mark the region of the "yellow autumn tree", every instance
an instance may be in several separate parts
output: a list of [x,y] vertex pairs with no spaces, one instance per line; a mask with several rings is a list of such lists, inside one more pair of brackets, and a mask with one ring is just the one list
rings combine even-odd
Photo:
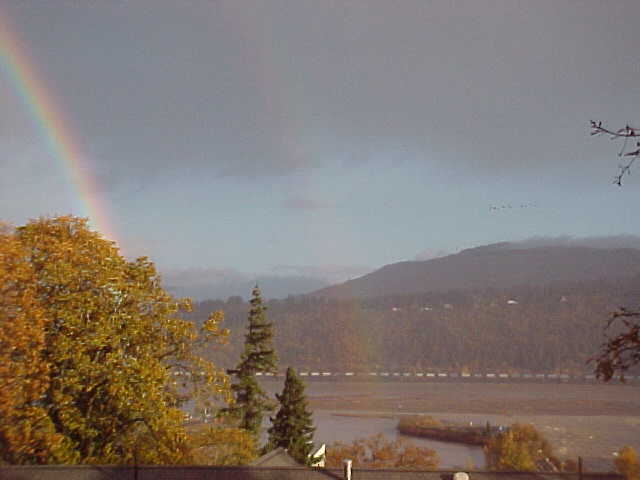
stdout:
[[629,446],[624,446],[619,452],[614,462],[617,471],[625,477],[625,480],[640,480],[640,462],[634,449]]
[[[16,311],[25,318],[25,329],[32,329],[29,362],[37,381],[28,403],[42,415],[42,423],[34,422],[28,427],[52,432],[56,448],[42,457],[16,458],[16,443],[2,443],[2,457],[21,463],[125,463],[170,464],[190,461],[190,446],[183,426],[184,414],[179,408],[187,399],[206,404],[230,399],[227,375],[201,356],[202,350],[228,334],[220,328],[221,312],[213,314],[200,330],[179,315],[191,307],[188,301],[174,299],[163,290],[154,266],[146,257],[129,262],[120,255],[115,245],[87,227],[86,220],[69,216],[32,221],[6,236],[8,248],[19,249],[17,256],[24,264],[24,273],[10,268],[2,280],[2,291],[6,298],[25,298],[26,305]],[[21,355],[9,355],[7,368],[13,371]],[[2,324],[6,330],[7,320],[3,311]],[[28,445],[38,445],[34,439]]]
[[546,470],[552,468],[557,468],[561,465],[553,455],[551,445],[531,424],[516,424],[512,425],[504,432],[493,437],[485,447],[485,454],[488,467],[493,470],[510,471],[529,471]]
[[74,460],[69,455],[63,437],[56,433],[45,409],[38,403],[47,388],[49,372],[47,363],[43,361],[44,331],[45,316],[35,299],[34,275],[30,265],[26,260],[24,249],[10,233],[8,228],[0,226],[0,302],[0,439],[1,450],[0,463],[41,463],[53,460],[64,461]]
[[254,435],[247,430],[233,427],[217,426],[211,426],[207,425],[190,432],[191,456],[194,464],[203,465],[224,465],[234,466],[247,464],[256,457],[256,447]]
[[353,467],[357,468],[378,469],[398,469],[431,470],[437,468],[439,461],[437,454],[432,450],[417,445],[401,437],[389,441],[382,433],[365,438],[358,438],[350,444],[345,444],[341,442],[336,442],[327,448],[325,459],[325,465],[329,468],[342,468],[343,460],[348,459],[353,460]]

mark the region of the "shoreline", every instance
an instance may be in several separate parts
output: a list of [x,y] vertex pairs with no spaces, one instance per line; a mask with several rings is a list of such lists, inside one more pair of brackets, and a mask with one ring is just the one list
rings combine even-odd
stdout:
[[407,436],[418,438],[422,438],[466,445],[480,446],[482,447],[486,444],[488,437],[483,435],[484,427],[469,427],[465,425],[455,423],[448,420],[438,420],[443,425],[436,427],[428,427],[417,425],[411,425],[403,421],[418,416],[410,414],[360,413],[351,413],[335,412],[330,415],[337,417],[343,417],[363,419],[382,419],[399,420],[396,428],[397,432]]
[[481,447],[485,447],[489,439],[489,435],[484,433],[484,427],[471,427],[448,425],[444,425],[440,427],[427,427],[416,425],[403,424],[401,420],[396,427],[401,434],[417,438],[422,438],[465,445],[469,445]]
[[[369,424],[385,424],[387,435],[402,434],[395,429],[394,421],[409,415],[429,415],[440,421],[449,421],[457,425],[485,425],[488,420],[491,425],[507,426],[513,423],[531,423],[551,442],[558,456],[564,459],[584,457],[586,469],[600,471],[612,468],[613,454],[627,444],[640,451],[640,395],[637,387],[621,384],[589,385],[557,384],[519,384],[515,389],[513,384],[447,382],[423,384],[412,382],[308,382],[306,391],[310,409],[317,413],[318,418],[327,420],[333,417],[336,421],[328,423],[342,429],[343,424],[350,425],[345,440],[375,433]],[[328,441],[342,440],[328,429],[326,435]],[[277,382],[268,382],[270,389],[279,393]],[[463,446],[452,442],[451,446]]]

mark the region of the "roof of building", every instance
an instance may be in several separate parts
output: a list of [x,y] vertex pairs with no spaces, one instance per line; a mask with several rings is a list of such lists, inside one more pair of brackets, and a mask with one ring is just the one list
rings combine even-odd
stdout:
[[299,467],[303,466],[292,457],[288,453],[286,449],[279,447],[256,459],[249,464],[249,466],[256,467]]
[[[141,466],[137,468],[130,466],[52,466],[0,466],[0,479],[5,480],[110,480],[123,479],[154,480],[327,480],[339,480],[344,478],[342,470],[304,467],[270,467],[258,466],[236,467],[188,466]],[[353,468],[352,480],[452,480],[455,471],[370,470]],[[469,471],[469,480],[580,480],[579,473],[513,472],[481,472]],[[582,480],[624,480],[621,475],[613,473],[582,473]]]

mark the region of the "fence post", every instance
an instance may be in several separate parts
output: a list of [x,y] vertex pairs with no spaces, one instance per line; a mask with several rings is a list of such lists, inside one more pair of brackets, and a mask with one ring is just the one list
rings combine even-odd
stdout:
[[134,480],[138,480],[138,448],[137,443],[134,448]]
[[578,478],[579,480],[583,480],[583,461],[581,456],[579,456],[578,459]]

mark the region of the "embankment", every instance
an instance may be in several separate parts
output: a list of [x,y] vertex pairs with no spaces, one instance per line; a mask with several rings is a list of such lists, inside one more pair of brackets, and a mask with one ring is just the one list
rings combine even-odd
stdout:
[[397,428],[399,432],[406,435],[442,441],[461,443],[469,445],[483,446],[487,443],[495,429],[489,426],[481,427],[450,425],[438,421],[434,421],[431,417],[419,416],[411,416],[400,419]]

